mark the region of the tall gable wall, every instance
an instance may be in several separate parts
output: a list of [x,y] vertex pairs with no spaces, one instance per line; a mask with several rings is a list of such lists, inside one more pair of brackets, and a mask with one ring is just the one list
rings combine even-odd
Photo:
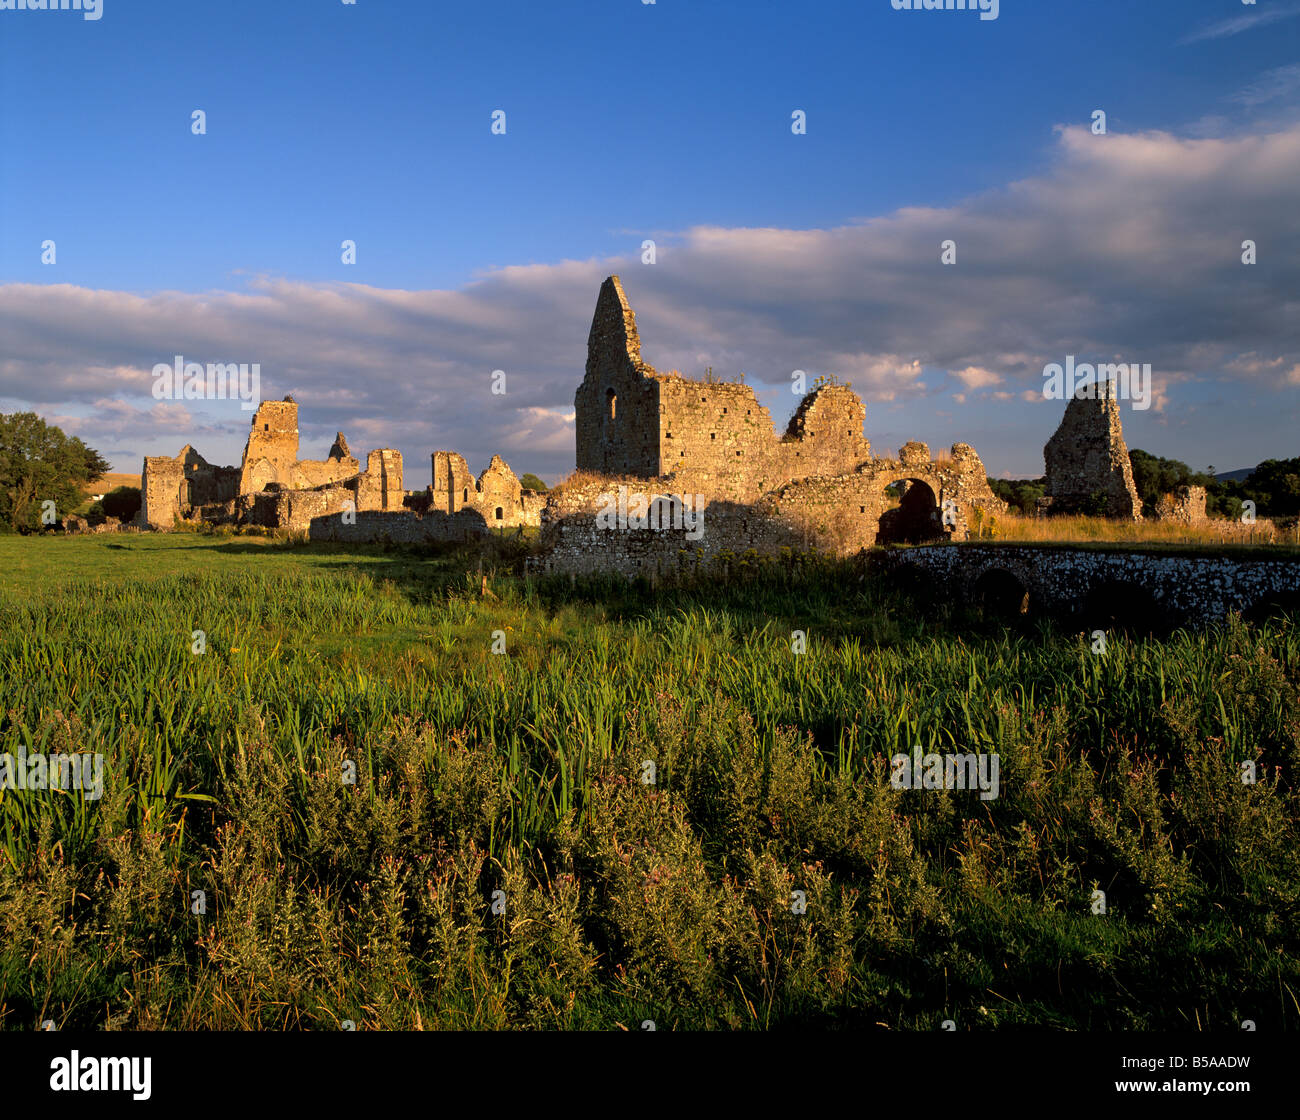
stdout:
[[293,483],[292,473],[297,463],[299,441],[297,405],[290,397],[282,401],[263,402],[256,411],[251,423],[251,429],[241,465],[240,494],[256,493],[273,481],[287,486]]
[[475,490],[475,482],[464,457],[453,451],[437,451],[432,455],[433,493],[432,508],[445,513],[454,513],[471,504]]
[[589,336],[586,374],[575,395],[577,469],[605,473],[629,473],[650,477],[661,473],[659,439],[659,401],[654,379],[655,371],[640,360],[640,346],[635,319],[618,277],[612,275],[602,284]]
[[602,284],[589,336],[586,375],[575,396],[576,459],[579,470],[609,475],[628,475],[650,478],[672,475],[703,491],[747,500],[793,479],[851,472],[870,456],[870,445],[862,434],[866,408],[848,387],[826,387],[806,396],[784,436],[778,437],[769,410],[760,404],[753,389],[741,383],[692,381],[675,373],[661,374],[642,361],[636,321],[618,277],[610,277]]

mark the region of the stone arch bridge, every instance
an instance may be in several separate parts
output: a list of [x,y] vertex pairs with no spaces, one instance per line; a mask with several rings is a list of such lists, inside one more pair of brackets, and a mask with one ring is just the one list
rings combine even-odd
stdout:
[[889,549],[874,555],[873,562],[908,586],[930,589],[950,601],[967,602],[1006,615],[1045,613],[1139,625],[1154,619],[1177,624],[1197,624],[1221,620],[1230,612],[1249,613],[1275,606],[1300,607],[1300,556],[1261,550],[1222,554],[1129,549],[1106,549],[962,543]]

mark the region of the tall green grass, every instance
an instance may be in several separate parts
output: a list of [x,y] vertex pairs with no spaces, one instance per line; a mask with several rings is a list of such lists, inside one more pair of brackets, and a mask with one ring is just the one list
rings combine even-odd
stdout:
[[[101,751],[108,789],[99,803],[60,793],[0,794],[0,1020],[7,1026],[243,1027],[368,1025],[389,1027],[686,1025],[720,1027],[883,1023],[895,1027],[1042,1025],[1072,1028],[1298,1025],[1300,864],[1294,776],[1300,763],[1300,630],[1291,619],[1141,640],[1113,634],[1101,658],[1082,635],[1047,629],[1013,633],[972,618],[938,617],[895,595],[859,565],[804,557],[672,587],[517,577],[492,571],[483,597],[480,558],[178,538],[141,538],[107,557],[113,576],[86,573],[104,554],[99,542],[0,541],[0,555],[42,549],[42,571],[0,583],[0,751]],[[1002,796],[890,790],[887,759],[913,750],[999,753]],[[206,891],[208,913],[190,913],[191,891]],[[657,785],[640,782],[642,760],[656,761]],[[1107,891],[1107,915],[1091,913],[1093,890]],[[807,915],[790,913],[793,889],[808,896]],[[505,891],[506,915],[491,914],[492,890]],[[791,631],[807,633],[807,653],[791,652]],[[1256,763],[1257,784],[1240,782],[1241,762]],[[191,653],[194,630],[205,631],[206,653]]]

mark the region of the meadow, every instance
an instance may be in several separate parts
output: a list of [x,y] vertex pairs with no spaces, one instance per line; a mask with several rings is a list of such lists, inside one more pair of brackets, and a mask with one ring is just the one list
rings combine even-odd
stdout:
[[[322,546],[245,537],[172,534],[0,539],[0,752],[102,753],[104,796],[12,789],[0,796],[0,1027],[29,1031],[48,1019],[61,1029],[642,1029],[851,1028],[884,1029],[1222,1030],[1300,1028],[1300,622],[1293,615],[1153,638],[1114,633],[1099,657],[1086,636],[1042,622],[1008,627],[969,611],[905,597],[857,560],[738,558],[715,575],[660,586],[521,576],[520,547],[499,543],[483,553]],[[889,788],[889,757],[913,751],[998,753],[1001,794]]]

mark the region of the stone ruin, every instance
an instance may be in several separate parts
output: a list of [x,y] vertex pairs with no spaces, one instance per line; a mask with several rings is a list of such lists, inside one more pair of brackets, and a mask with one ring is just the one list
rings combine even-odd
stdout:
[[[864,433],[865,404],[848,386],[824,385],[805,395],[782,434],[750,386],[660,373],[642,360],[636,320],[618,277],[610,276],[600,290],[589,336],[585,375],[575,394],[576,473],[548,495],[525,490],[499,455],[475,480],[462,456],[449,450],[432,453],[432,483],[422,492],[403,489],[402,456],[391,448],[369,452],[364,471],[339,432],[325,460],[299,460],[297,403],[290,397],[258,407],[240,467],[213,467],[188,445],[175,457],[145,458],[139,526],[165,530],[184,519],[306,532],[311,539],[342,541],[466,540],[499,528],[542,527],[534,570],[566,572],[613,570],[629,575],[658,572],[732,553],[818,549],[845,556],[881,543],[968,539],[972,529],[1008,508],[990,489],[983,464],[972,445],[960,442],[936,458],[924,443],[908,442],[895,457],[875,456]],[[1045,451],[1048,496],[1039,505],[1049,512],[1090,512],[1137,520],[1142,516],[1114,394],[1103,384],[1076,394]],[[1196,524],[1204,517],[1205,491],[1193,488],[1162,501],[1159,515]]]
[[396,541],[464,540],[500,528],[539,525],[544,496],[524,489],[508,465],[498,455],[475,481],[461,455],[441,450],[432,455],[433,483],[424,491],[404,490],[402,454],[393,448],[370,451],[363,471],[340,431],[325,460],[299,460],[298,405],[290,395],[281,401],[263,402],[255,413],[240,467],[214,467],[188,445],[175,457],[146,457],[142,469],[140,527],[168,531],[179,521],[258,526],[308,534],[311,539],[361,541],[386,539]]
[[[1123,520],[1143,521],[1143,504],[1135,486],[1130,457],[1123,435],[1115,384],[1110,379],[1084,384],[1067,406],[1062,422],[1044,449],[1047,495],[1037,503],[1039,514],[1087,514]],[[1186,485],[1159,497],[1150,513],[1152,519],[1196,527],[1207,524],[1207,493],[1203,486]]]
[[1039,503],[1039,511],[1051,514],[1082,514],[1137,521],[1142,520],[1142,506],[1134,482],[1129,455],[1123,436],[1118,402],[1113,380],[1085,383],[1068,404],[1062,422],[1044,448],[1046,472],[1046,495]]
[[[818,548],[845,555],[884,542],[967,538],[971,524],[1007,508],[990,490],[982,460],[968,443],[953,444],[950,456],[934,458],[925,443],[906,443],[896,458],[873,456],[864,432],[865,406],[851,388],[834,385],[817,388],[803,399],[783,434],[777,434],[770,414],[747,384],[690,380],[677,373],[660,373],[642,360],[635,317],[617,275],[602,284],[589,337],[586,374],[575,395],[577,475],[549,496],[543,518],[541,570],[575,572],[612,569],[628,574],[657,571],[731,552]],[[606,527],[601,515],[617,490],[621,509],[650,510],[651,526],[630,520],[617,532]],[[687,504],[703,513],[702,531],[691,531],[681,508]]]
[[1207,493],[1204,486],[1186,485],[1178,488],[1172,492],[1160,496],[1155,505],[1155,518],[1162,521],[1167,521],[1189,526],[1201,526],[1207,523],[1208,519],[1206,511]]

